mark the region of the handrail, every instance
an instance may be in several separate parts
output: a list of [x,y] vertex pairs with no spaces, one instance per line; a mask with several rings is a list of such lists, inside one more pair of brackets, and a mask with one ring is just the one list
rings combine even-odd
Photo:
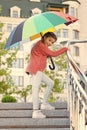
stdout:
[[77,79],[77,78],[72,70],[72,75],[76,84],[77,84],[78,88],[80,92],[83,96],[85,99],[86,101],[87,99],[87,95],[83,88],[82,87]]
[[[71,55],[69,51],[67,52],[68,62],[68,84],[67,82],[68,86],[68,98],[69,96],[68,104],[69,106],[68,107],[70,111],[70,118],[71,126],[71,130],[87,130],[86,126],[86,122],[87,118],[86,120],[87,104],[87,94],[84,89],[82,85],[81,87],[80,80],[82,80],[86,86],[87,84],[87,77],[82,73],[80,69],[75,62]],[[87,42],[87,40],[80,40],[82,41],[77,40],[79,41],[74,42],[76,41],[72,42],[74,41],[71,42],[74,43],[74,44],[78,42],[80,43],[81,42]],[[67,43],[68,47],[71,44],[69,40]]]

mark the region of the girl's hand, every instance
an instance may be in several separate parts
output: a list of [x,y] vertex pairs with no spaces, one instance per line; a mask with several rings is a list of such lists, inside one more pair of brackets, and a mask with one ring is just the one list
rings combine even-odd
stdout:
[[69,49],[66,47],[62,48],[65,50],[66,53]]

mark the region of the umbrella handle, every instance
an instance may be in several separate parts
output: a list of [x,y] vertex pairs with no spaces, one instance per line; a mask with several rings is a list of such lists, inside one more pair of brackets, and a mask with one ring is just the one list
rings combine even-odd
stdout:
[[52,71],[53,69],[54,71],[55,67],[52,57],[49,57],[52,64],[52,67],[50,64],[49,67]]

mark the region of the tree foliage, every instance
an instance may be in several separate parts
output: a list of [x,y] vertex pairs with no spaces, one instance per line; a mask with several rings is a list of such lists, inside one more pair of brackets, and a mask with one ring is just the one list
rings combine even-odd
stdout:
[[[16,59],[16,56],[17,50],[14,51],[9,49],[8,50],[4,49],[5,45],[5,42],[0,41],[0,94],[5,94],[12,93],[13,88],[12,88],[14,85],[10,75],[11,71],[9,68],[10,66],[11,68],[12,62],[12,61]],[[1,22],[0,24],[0,28],[2,28],[3,24]]]
[[28,87],[24,87],[20,89],[21,88],[16,88],[18,89],[14,92],[21,97],[20,98],[24,99],[22,101],[24,100],[24,102],[27,102],[27,98],[29,95],[30,93],[31,95],[31,90],[32,86],[30,85],[26,86]]
[[[29,86],[25,88],[19,89],[19,86],[14,85],[14,83],[11,77],[11,72],[12,62],[16,60],[16,55],[18,51],[19,48],[15,49],[16,50],[4,49],[5,47],[5,42],[2,42],[0,41],[0,94],[3,94],[3,96],[8,95],[9,95],[9,96],[13,94],[18,95],[21,97],[19,98],[23,98],[26,103],[26,99],[31,88],[29,87],[31,86]],[[0,22],[0,28],[4,27],[3,26],[2,22],[1,24]],[[0,36],[1,36],[0,40],[2,39],[2,31],[0,34],[1,34]],[[2,30],[1,28],[0,30]]]

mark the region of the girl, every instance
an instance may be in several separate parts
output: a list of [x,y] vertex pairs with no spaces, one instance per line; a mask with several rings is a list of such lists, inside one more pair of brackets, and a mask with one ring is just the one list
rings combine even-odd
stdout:
[[45,115],[40,111],[42,110],[39,110],[39,87],[42,81],[43,82],[47,85],[46,90],[44,96],[43,103],[41,105],[41,109],[49,109],[47,110],[56,109],[48,103],[48,98],[53,87],[54,83],[48,76],[43,73],[44,70],[46,66],[46,62],[48,57],[53,56],[51,57],[56,57],[62,54],[68,50],[66,47],[63,48],[59,50],[55,51],[50,50],[48,47],[52,45],[57,39],[56,35],[52,32],[48,32],[43,35],[41,40],[37,42],[33,48],[32,47],[30,58],[29,63],[27,67],[26,72],[27,74],[31,74],[32,76],[32,93],[33,107],[33,111],[32,118],[44,118],[47,116]]

